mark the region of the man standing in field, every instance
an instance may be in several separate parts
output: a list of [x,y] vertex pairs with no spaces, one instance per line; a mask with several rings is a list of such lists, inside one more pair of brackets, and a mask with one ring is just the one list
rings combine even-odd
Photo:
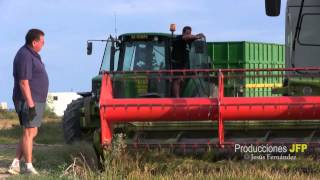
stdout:
[[34,174],[37,175],[38,173],[32,165],[32,158],[33,140],[36,136],[38,131],[38,127],[40,127],[42,118],[45,108],[49,82],[47,72],[39,54],[44,44],[44,33],[38,29],[30,29],[26,35],[25,40],[25,45],[20,48],[15,57],[13,64],[14,87],[13,90],[13,101],[19,118],[20,124],[23,128],[23,133],[19,143],[17,144],[16,155],[8,171],[11,174],[20,174],[20,161],[23,156],[26,164],[26,173]]

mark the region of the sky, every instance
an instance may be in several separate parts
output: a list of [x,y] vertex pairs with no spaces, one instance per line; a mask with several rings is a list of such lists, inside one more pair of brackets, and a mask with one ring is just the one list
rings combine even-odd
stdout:
[[13,108],[12,97],[13,80],[12,71],[12,65],[14,57],[19,48],[24,45],[26,32],[32,28],[39,28],[45,32],[45,45],[40,53],[48,74],[50,83],[48,92],[58,92],[71,91],[76,92],[91,91],[91,78],[98,73],[104,47],[103,43],[94,43],[93,55],[86,56],[86,40],[91,39],[106,39],[110,34],[115,35],[132,32],[169,32],[169,24],[175,23],[177,27],[176,33],[180,33],[184,25],[191,25],[194,33],[204,33],[209,41],[249,41],[279,43],[285,43],[284,26],[285,0],[282,1],[281,17],[266,17],[264,7],[264,0],[163,0],[159,1],[149,0],[44,0],[0,0],[0,75],[0,102],[7,102],[10,108]]

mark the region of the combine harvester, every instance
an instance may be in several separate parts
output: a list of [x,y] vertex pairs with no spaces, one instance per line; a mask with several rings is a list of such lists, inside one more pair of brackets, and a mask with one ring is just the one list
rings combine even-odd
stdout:
[[[67,143],[83,138],[93,138],[95,147],[98,151],[111,144],[115,133],[126,133],[126,144],[133,148],[158,148],[189,149],[193,150],[232,147],[236,144],[276,144],[289,145],[295,143],[300,143],[319,148],[320,136],[319,128],[320,122],[320,91],[319,87],[320,75],[319,59],[320,55],[320,14],[320,2],[316,0],[287,0],[286,27],[286,44],[285,49],[282,45],[246,42],[208,43],[203,39],[195,41],[191,45],[188,69],[172,70],[170,64],[174,40],[173,29],[172,34],[156,33],[137,33],[123,34],[116,38],[111,37],[106,40],[97,40],[106,42],[106,46],[99,75],[92,80],[92,91],[87,93],[80,93],[84,97],[71,103],[65,112],[63,123],[65,139]],[[266,10],[268,15],[273,16],[278,15],[280,10],[280,0],[266,0]],[[173,98],[171,83],[177,79],[183,80],[183,85],[181,89],[181,98]],[[87,50],[91,54],[93,40],[89,40]]]

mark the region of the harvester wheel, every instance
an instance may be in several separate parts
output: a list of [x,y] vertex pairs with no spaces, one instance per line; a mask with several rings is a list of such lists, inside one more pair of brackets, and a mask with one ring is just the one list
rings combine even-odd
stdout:
[[63,119],[63,123],[64,139],[67,144],[70,144],[81,139],[81,130],[80,125],[81,109],[84,105],[84,98],[78,98],[78,99],[71,102],[68,106],[64,113]]

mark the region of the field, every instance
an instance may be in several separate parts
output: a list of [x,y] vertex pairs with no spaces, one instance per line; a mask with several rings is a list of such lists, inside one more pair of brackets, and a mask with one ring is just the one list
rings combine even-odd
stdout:
[[200,156],[187,156],[175,155],[165,151],[141,151],[127,152],[122,146],[121,142],[117,143],[113,152],[106,152],[106,160],[103,162],[105,171],[98,170],[98,163],[93,149],[90,143],[82,142],[71,145],[64,144],[60,118],[46,118],[36,140],[34,151],[34,165],[40,172],[41,176],[29,176],[24,174],[17,176],[10,176],[5,173],[13,158],[15,153],[15,143],[17,143],[21,130],[17,123],[16,116],[6,119],[2,116],[0,120],[0,178],[13,179],[85,179],[148,179],[320,179],[320,165],[318,156],[299,156],[297,160],[291,161],[269,161],[255,160],[257,161],[244,160],[240,157],[223,155],[222,158],[218,153],[210,152]]

